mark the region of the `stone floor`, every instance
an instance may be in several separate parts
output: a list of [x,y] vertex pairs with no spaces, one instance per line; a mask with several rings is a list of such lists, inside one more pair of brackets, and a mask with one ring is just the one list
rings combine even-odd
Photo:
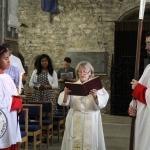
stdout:
[[[114,116],[110,115],[102,114],[103,127],[105,140],[106,146],[106,150],[127,150],[129,149],[129,145],[130,129],[131,118],[130,117],[120,116]],[[49,149],[52,150],[60,150],[61,148],[61,140],[58,144],[57,139],[58,138],[54,136],[54,142],[53,146],[50,146]],[[42,143],[42,150],[47,150],[46,145],[47,144]],[[29,150],[33,150],[33,147],[29,145]],[[38,146],[37,149],[38,150]],[[68,148],[67,150],[69,150]]]
[[119,116],[103,115],[102,114],[103,126],[104,133],[106,148],[106,150],[129,150],[129,144],[130,132],[130,128],[131,118],[129,117]]

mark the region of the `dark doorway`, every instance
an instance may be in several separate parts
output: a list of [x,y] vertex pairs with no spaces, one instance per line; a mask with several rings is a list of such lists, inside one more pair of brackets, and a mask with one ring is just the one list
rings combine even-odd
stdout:
[[[131,95],[132,91],[130,83],[133,78],[134,78],[135,58],[136,54],[137,36],[138,26],[138,22],[116,22],[115,25],[115,34],[114,55],[112,60],[111,81],[111,114],[116,115],[128,115],[127,112],[128,107],[132,97]],[[140,65],[139,77],[140,77],[144,69],[144,61],[147,57],[146,51],[145,48],[145,35],[149,30],[150,32],[150,22],[144,22],[143,25],[142,39],[141,44]]]

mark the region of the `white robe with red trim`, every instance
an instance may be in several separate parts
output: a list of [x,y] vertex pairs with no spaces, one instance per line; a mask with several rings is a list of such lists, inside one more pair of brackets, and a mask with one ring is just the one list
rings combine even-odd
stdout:
[[[147,104],[144,104],[138,100],[137,101],[137,111],[135,125],[135,131],[134,146],[134,150],[150,150],[150,65],[148,65],[145,69],[142,76],[141,77],[139,81],[139,83],[145,86],[146,88],[146,92],[144,92],[143,99],[145,99]],[[137,95],[141,89],[142,91],[142,88],[138,89],[137,90]],[[133,101],[130,103],[132,106]]]
[[0,149],[6,148],[11,146],[12,145],[18,143],[16,142],[21,142],[21,137],[19,124],[17,120],[17,111],[12,111],[10,112],[11,107],[12,103],[12,95],[18,95],[18,93],[15,85],[9,75],[5,74],[0,74],[0,109],[5,113],[8,123],[7,129],[3,136],[0,139]]
[[[105,107],[107,103],[109,96],[107,92],[103,87],[100,91],[99,89],[97,94],[99,105],[96,104],[94,100],[92,95],[90,94],[86,96],[77,96],[69,95],[66,103],[63,103],[64,93],[65,92],[60,93],[58,101],[59,106],[60,105],[66,106],[70,105],[70,108],[67,116],[66,119],[65,129],[61,150],[77,150],[75,149],[82,150],[106,150],[105,145],[103,132],[100,109]],[[79,81],[78,81],[78,82],[82,83]]]

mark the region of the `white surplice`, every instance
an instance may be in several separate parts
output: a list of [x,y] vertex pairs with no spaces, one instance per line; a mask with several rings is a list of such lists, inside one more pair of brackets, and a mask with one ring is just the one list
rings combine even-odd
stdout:
[[4,73],[5,74],[0,74],[0,108],[4,113],[7,119],[8,124],[7,125],[7,129],[3,136],[0,139],[0,149],[6,148],[11,146],[11,145],[15,144],[19,142],[21,142],[21,138],[20,129],[17,117],[17,110],[11,111],[10,111],[12,103],[12,95],[18,95],[18,93],[15,85],[13,81],[9,75]]
[[[150,65],[148,65],[145,69],[142,76],[141,77],[139,81],[142,85],[146,86],[147,88],[145,96],[147,105],[146,105],[142,103],[137,100],[137,111],[135,125],[135,131],[134,146],[134,150],[150,150]],[[133,101],[132,100],[130,104],[132,105]]]
[[[65,92],[60,93],[58,101],[59,106],[60,105],[66,106],[70,105],[70,108],[68,114],[66,118],[65,129],[61,150],[106,150],[105,145],[103,130],[102,125],[101,114],[100,109],[105,107],[107,103],[109,96],[107,92],[103,87],[100,91],[99,89],[97,94],[99,105],[96,104],[94,100],[92,95],[84,96],[77,96],[69,95],[66,103],[63,103],[64,93]],[[79,82],[81,81],[76,81]]]

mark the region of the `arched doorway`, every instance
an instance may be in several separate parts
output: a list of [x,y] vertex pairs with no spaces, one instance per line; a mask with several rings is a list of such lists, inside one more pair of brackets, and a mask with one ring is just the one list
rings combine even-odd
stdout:
[[[127,112],[128,107],[132,97],[131,95],[132,91],[130,83],[131,81],[134,77],[135,59],[136,53],[137,37],[138,29],[138,24],[139,8],[135,8],[135,10],[132,10],[123,16],[119,18],[119,19],[115,24],[115,35],[114,40],[115,38],[114,47],[114,54],[112,63],[111,82],[111,114],[116,115],[128,115]],[[149,30],[150,32],[150,8],[146,8],[145,11],[143,26],[143,30],[142,37],[141,45],[140,66],[140,71],[139,75],[140,77],[144,69],[144,61],[147,57],[147,55],[145,49],[145,35]]]

